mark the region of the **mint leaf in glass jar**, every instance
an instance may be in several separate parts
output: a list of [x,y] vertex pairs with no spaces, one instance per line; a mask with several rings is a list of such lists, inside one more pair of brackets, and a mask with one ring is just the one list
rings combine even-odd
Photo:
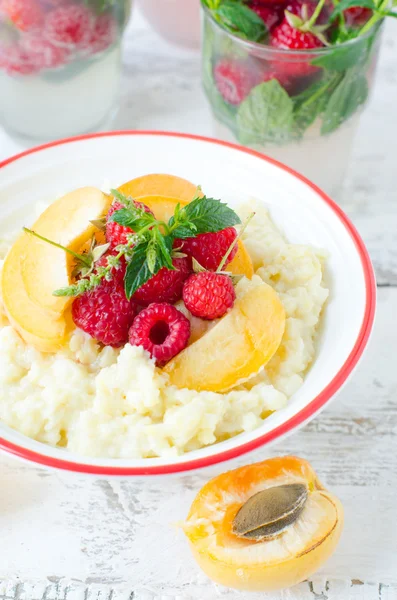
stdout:
[[244,144],[251,144],[269,142],[277,142],[281,143],[289,138],[292,130],[293,122],[293,102],[286,91],[277,80],[273,80],[260,84],[252,89],[249,95],[241,104],[237,113],[237,128],[239,141]]

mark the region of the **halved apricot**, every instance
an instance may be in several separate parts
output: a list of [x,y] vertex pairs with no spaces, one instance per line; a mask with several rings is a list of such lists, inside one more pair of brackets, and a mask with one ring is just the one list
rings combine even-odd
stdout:
[[198,190],[197,186],[187,180],[174,175],[164,174],[149,174],[134,179],[121,185],[117,190],[125,195],[136,199],[145,196],[151,196],[160,195],[178,198],[179,201],[183,201],[190,202],[196,196],[202,194]]
[[26,343],[43,352],[54,352],[61,348],[64,342],[67,329],[67,324],[64,318],[55,318],[53,313],[39,306],[31,300],[27,293],[22,279],[21,260],[29,241],[27,234],[23,234],[13,245],[6,258],[3,266],[1,279],[2,297],[6,314],[11,324]]
[[204,336],[181,352],[165,366],[164,371],[169,374],[170,383],[180,388],[186,388],[198,391],[206,391],[225,392],[259,372],[274,355],[280,344],[285,328],[285,312],[277,293],[257,276],[250,280],[241,281],[234,307],[210,330]]
[[[91,187],[85,187],[71,192],[51,204],[40,216],[32,227],[33,231],[62,245],[73,251],[78,252],[97,230],[90,222],[101,217],[108,211],[112,198],[104,194],[98,189]],[[54,290],[68,286],[71,282],[71,275],[73,259],[65,252],[31,235],[25,234],[25,247],[21,250],[20,263],[23,284],[29,297],[37,305],[53,312],[55,316],[60,316],[70,303],[70,298],[53,296]]]
[[290,456],[270,459],[225,473],[208,482],[197,495],[191,507],[187,520],[183,526],[198,564],[211,579],[225,586],[247,591],[268,591],[290,587],[304,580],[315,572],[334,552],[343,528],[343,509],[339,500],[322,486],[310,464],[302,459]]

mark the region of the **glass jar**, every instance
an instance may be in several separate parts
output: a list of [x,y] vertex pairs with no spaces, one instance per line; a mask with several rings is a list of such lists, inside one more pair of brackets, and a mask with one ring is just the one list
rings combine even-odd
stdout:
[[283,50],[244,40],[223,29],[203,6],[203,39],[202,74],[204,89],[212,110],[215,134],[219,138],[244,145],[270,156],[303,174],[329,194],[337,197],[347,169],[355,134],[361,113],[367,101],[373,82],[380,40],[381,24],[375,25],[367,34],[338,46],[330,46],[306,52]]
[[108,117],[116,102],[121,71],[121,37],[130,12],[130,0],[30,0],[10,1],[6,0],[1,4],[0,27],[0,113],[4,127],[12,133],[37,140],[49,140],[94,130]]

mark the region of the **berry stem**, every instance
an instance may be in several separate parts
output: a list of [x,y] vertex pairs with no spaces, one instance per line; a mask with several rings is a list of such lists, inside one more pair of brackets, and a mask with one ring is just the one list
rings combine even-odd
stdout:
[[320,0],[317,5],[315,10],[312,15],[307,24],[307,28],[309,32],[310,30],[315,23],[321,12],[324,6],[325,2],[325,0]]
[[40,235],[32,230],[31,230],[23,226],[23,231],[57,248],[62,250],[85,264],[87,267],[91,267],[91,260],[85,256],[77,253],[45,237]]
[[238,235],[235,239],[230,246],[222,259],[222,260],[218,267],[217,272],[222,272],[223,268],[225,265],[230,254],[235,246],[241,238],[244,232],[248,225],[255,215],[255,211],[248,216],[248,217],[243,224]]

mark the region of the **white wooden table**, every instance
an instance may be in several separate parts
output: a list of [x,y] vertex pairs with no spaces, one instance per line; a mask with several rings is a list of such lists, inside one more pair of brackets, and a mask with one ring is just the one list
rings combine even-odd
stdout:
[[[215,586],[200,573],[190,556],[184,536],[173,524],[184,517],[195,494],[206,480],[222,470],[224,466],[177,478],[146,481],[93,479],[46,471],[21,463],[5,455],[0,457],[0,600],[199,600],[256,598],[278,600],[397,600],[397,204],[396,172],[397,168],[397,21],[386,28],[375,94],[362,122],[342,203],[360,230],[369,248],[376,268],[379,287],[379,309],[374,335],[368,351],[358,371],[336,401],[315,420],[296,434],[268,450],[261,450],[248,458],[253,460],[284,453],[295,453],[309,459],[320,474],[323,481],[341,497],[346,509],[346,528],[336,554],[313,580],[281,594],[241,594]],[[121,109],[112,128],[128,128],[176,130],[211,135],[209,115],[200,87],[198,54],[172,48],[161,41],[136,14],[126,42],[125,68]],[[0,130],[0,159],[25,148]]]

